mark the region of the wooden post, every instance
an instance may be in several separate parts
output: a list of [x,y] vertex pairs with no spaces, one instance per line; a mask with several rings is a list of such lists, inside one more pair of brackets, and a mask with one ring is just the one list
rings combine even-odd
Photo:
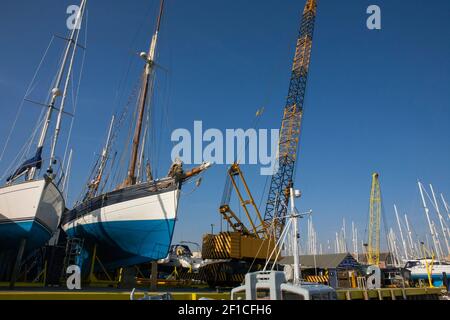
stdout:
[[151,265],[151,291],[157,291],[157,286],[158,274],[158,270],[157,262],[152,262]]
[[351,294],[349,290],[347,290],[346,293],[346,300],[351,300]]
[[97,254],[97,244],[95,244],[93,250],[92,254],[92,258],[90,267],[88,279],[88,283],[90,283],[95,282],[96,278],[95,277],[94,271],[95,267],[95,263]]
[[369,295],[367,289],[364,289],[363,293],[364,299],[365,300],[369,300]]
[[19,248],[15,262],[12,274],[10,281],[9,289],[14,291],[15,284],[17,280],[17,278],[19,274],[21,263],[26,244],[26,240],[25,238],[21,239],[21,240]]
[[390,290],[391,294],[391,298],[392,300],[396,300],[396,298],[395,294],[394,289],[392,289]]

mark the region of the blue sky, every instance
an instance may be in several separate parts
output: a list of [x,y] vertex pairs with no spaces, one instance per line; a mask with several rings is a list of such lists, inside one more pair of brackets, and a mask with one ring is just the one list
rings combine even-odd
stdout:
[[[394,201],[402,213],[407,212],[417,234],[424,231],[425,219],[420,206],[417,179],[430,183],[450,201],[450,141],[450,2],[444,0],[426,1],[407,1],[323,0],[319,3],[296,180],[296,187],[303,191],[303,198],[297,203],[301,210],[312,209],[320,241],[332,240],[345,216],[348,225],[354,219],[363,238],[367,220],[371,173],[377,170],[380,174],[386,219],[392,222]],[[258,126],[278,129],[285,101],[299,22],[305,1],[282,1],[168,0],[161,32],[158,62],[164,69],[158,76],[156,108],[167,109],[169,117],[160,130],[161,137],[155,146],[155,166],[162,177],[169,167],[171,145],[170,134],[176,128],[192,129],[194,120],[202,120],[204,128],[247,128],[251,126],[255,111],[263,105],[266,111]],[[158,5],[156,0],[111,1],[91,0],[88,6],[88,49],[71,143],[74,153],[69,202],[77,197],[86,179],[95,154],[101,148],[111,114],[122,106],[139,76],[141,65],[134,53],[147,49]],[[37,2],[19,0],[4,2],[0,22],[0,37],[2,44],[0,55],[0,141],[3,145],[27,86],[52,35],[65,33],[66,9],[73,1],[44,0]],[[201,235],[211,229],[210,224],[220,225],[218,208],[224,184],[225,166],[217,165],[205,174],[201,187],[191,194],[192,184],[184,188],[174,240],[201,241]],[[0,168],[2,174],[25,141],[40,110],[34,106],[24,105],[24,111]],[[366,8],[372,4],[380,5],[382,12],[382,31],[369,31],[366,27]],[[258,175],[259,167],[244,166],[245,173],[256,199],[260,201],[265,178]],[[34,97],[44,99],[47,92],[36,88]],[[61,51],[62,44],[55,41],[57,49],[54,56]],[[48,72],[56,63],[50,59]],[[66,131],[70,121],[66,119],[64,123]],[[123,77],[132,63],[128,77]],[[123,99],[116,100],[118,91]]]

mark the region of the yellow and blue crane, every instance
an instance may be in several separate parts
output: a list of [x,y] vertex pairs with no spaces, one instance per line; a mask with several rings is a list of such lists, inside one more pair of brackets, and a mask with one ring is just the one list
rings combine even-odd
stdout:
[[[218,260],[218,263],[209,264],[201,271],[202,277],[210,284],[222,284],[241,283],[245,274],[260,265],[259,261],[265,261],[274,248],[276,243],[284,228],[290,197],[290,190],[293,186],[303,113],[307,80],[308,76],[317,6],[316,0],[307,0],[303,11],[300,29],[295,52],[286,104],[284,109],[279,138],[277,159],[278,166],[271,179],[264,218],[256,205],[238,162],[234,163],[228,170],[224,194],[219,211],[223,218],[231,228],[232,232],[221,232],[217,235],[208,234],[203,237],[202,255],[203,259]],[[230,207],[230,198],[233,188],[251,226],[246,226]],[[244,187],[243,192],[238,188],[241,183]],[[225,262],[220,262],[220,259],[229,259]]]
[[307,81],[310,63],[315,20],[317,8],[317,4],[315,0],[308,0],[304,9],[293,64],[288,94],[281,125],[278,149],[278,170],[272,175],[264,217],[264,221],[269,225],[273,225],[273,231],[276,237],[280,236],[285,224],[285,217],[287,213],[290,196],[289,191],[293,184],[300,137]]

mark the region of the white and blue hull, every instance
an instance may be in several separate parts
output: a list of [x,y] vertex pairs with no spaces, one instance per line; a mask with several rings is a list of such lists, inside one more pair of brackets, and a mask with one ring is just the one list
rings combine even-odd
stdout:
[[[98,256],[104,265],[109,269],[139,264],[157,260],[167,256],[172,240],[177,213],[180,190],[175,184],[173,187],[156,192],[152,192],[142,188],[137,195],[135,191],[117,191],[99,197],[92,202],[88,202],[73,210],[76,215],[64,220],[62,227],[70,238],[81,238],[90,243],[96,245]],[[85,210],[86,207],[96,208],[93,211]],[[133,194],[127,197],[127,192]],[[77,209],[82,214],[76,213]]]
[[50,239],[56,231],[63,211],[65,207],[63,196],[52,182],[46,179],[29,181],[0,188],[0,252],[17,250],[22,239],[26,239],[26,252],[44,246]]
[[[433,281],[438,280],[443,280],[443,273],[446,273],[450,278],[450,265],[437,265],[432,267],[431,273],[431,277]],[[417,266],[410,269],[411,273],[411,279],[416,280],[422,279],[424,280],[428,280],[428,274],[426,268],[421,266]]]

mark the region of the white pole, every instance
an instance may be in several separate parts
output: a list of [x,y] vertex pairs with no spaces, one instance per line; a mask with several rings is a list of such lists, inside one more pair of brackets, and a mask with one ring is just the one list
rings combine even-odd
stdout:
[[308,217],[307,224],[308,242],[307,253],[310,254],[311,254],[311,226],[311,222],[310,218],[312,217]]
[[414,242],[412,238],[412,233],[410,229],[408,220],[407,215],[406,213],[404,216],[406,224],[408,236],[410,251],[412,255],[417,257],[418,255],[417,251],[416,251],[414,246]]
[[394,265],[394,266],[396,265],[395,260],[395,254],[392,243],[392,229],[390,229],[388,233],[388,250],[392,255],[392,262]]
[[[72,44],[75,38],[75,35],[77,31],[77,28],[74,28],[71,33],[70,39],[67,46],[65,50],[64,56],[59,70],[56,79],[54,88],[52,88],[51,93],[51,98],[49,103],[47,107],[47,111],[37,146],[37,152],[42,152],[42,149],[45,143],[53,111],[55,107],[56,100],[61,94],[59,87],[61,84],[63,75],[67,62]],[[36,167],[32,167],[29,173],[28,178],[29,182],[35,178],[36,171]],[[80,8],[80,13],[84,8],[86,0],[82,0]]]
[[440,258],[441,260],[444,255],[441,243],[439,239],[439,234],[436,227],[435,223],[432,220],[432,227],[436,235],[437,241],[439,252],[439,256],[442,258]]
[[[75,27],[72,33],[72,37],[70,38],[66,53],[67,56],[69,52],[72,45],[73,45],[72,55],[71,56],[68,71],[66,77],[62,95],[61,103],[59,107],[58,115],[54,134],[50,152],[50,163],[48,168],[48,172],[51,173],[54,160],[55,160],[55,151],[61,128],[62,116],[64,112],[66,97],[67,99],[67,92],[71,77],[76,53],[78,46],[78,40],[79,32],[77,28]],[[76,21],[77,21],[77,25],[80,24],[84,13],[86,0],[83,0],[81,4],[79,12]],[[65,64],[64,62],[61,71],[61,77],[63,72]],[[56,89],[59,90],[60,80],[57,84]],[[68,57],[66,56],[65,59]]]
[[[425,234],[426,242],[427,249],[428,248],[430,248],[430,246],[428,234]],[[437,251],[436,249],[436,254],[438,254]]]
[[390,228],[390,237],[391,249],[393,256],[393,262],[395,267],[398,267],[400,263],[399,257],[398,250],[396,242],[396,236],[392,228]]
[[353,220],[351,225],[352,233],[352,246],[354,256],[356,254],[355,243],[355,229]]
[[291,213],[291,218],[294,225],[293,224],[294,234],[293,244],[294,264],[294,284],[299,284],[300,282],[300,269],[299,260],[298,241],[297,237],[298,231],[298,216],[295,211],[294,192],[293,188],[290,189]]
[[448,215],[449,220],[450,218],[450,211],[449,206],[446,201],[442,193],[440,195],[443,203],[444,205],[444,207]]
[[[387,240],[388,240],[387,245],[388,243],[388,252],[390,252],[392,256],[392,262],[395,266],[395,253],[392,247],[392,232],[391,234],[392,229],[390,229],[388,233]],[[386,261],[387,263],[387,258]]]
[[441,258],[439,250],[439,246],[436,234],[429,216],[429,210],[426,204],[426,203],[423,192],[423,187],[422,183],[418,180],[418,184],[423,206],[431,235],[433,240],[434,248],[439,260],[441,260]]
[[[440,195],[445,209],[448,216],[449,221],[450,219],[450,211],[449,206],[446,201],[442,193]],[[450,228],[447,227],[448,235],[450,238]]]
[[336,231],[335,238],[335,253],[339,253],[339,241],[338,234]]
[[64,186],[63,187],[62,191],[65,196],[66,201],[67,200],[68,192],[68,185],[70,176],[72,159],[73,151],[74,150],[70,149],[68,161],[66,168],[66,169],[62,186]]
[[112,117],[109,128],[105,145],[102,151],[101,159],[98,171],[98,176],[100,176],[101,177],[107,161],[109,148],[110,148],[111,139],[113,127],[115,121],[115,117],[113,115]]
[[395,255],[395,266],[398,268],[400,265],[400,255],[398,253],[397,241],[397,237],[391,227],[392,237],[392,244],[394,249]]
[[444,223],[443,218],[440,211],[439,207],[434,191],[433,187],[430,183],[430,190],[431,190],[434,203],[434,206],[439,219],[440,224],[446,246],[447,251],[447,255],[449,255],[450,253],[450,249],[449,242],[447,236],[447,231],[445,227],[444,228]]
[[397,238],[393,230],[392,231],[393,234],[394,248],[396,256],[397,266],[398,267],[400,266],[402,261],[401,260],[398,247],[397,244]]
[[347,252],[347,244],[346,233],[346,229],[345,216],[343,219],[343,252]]
[[404,238],[403,233],[400,222],[396,205],[394,203],[394,209],[397,221],[398,226],[400,233],[403,248],[404,252],[405,258],[407,261],[409,258],[407,250],[406,243]]
[[316,230],[314,228],[314,251],[317,256],[318,253],[318,239]]

